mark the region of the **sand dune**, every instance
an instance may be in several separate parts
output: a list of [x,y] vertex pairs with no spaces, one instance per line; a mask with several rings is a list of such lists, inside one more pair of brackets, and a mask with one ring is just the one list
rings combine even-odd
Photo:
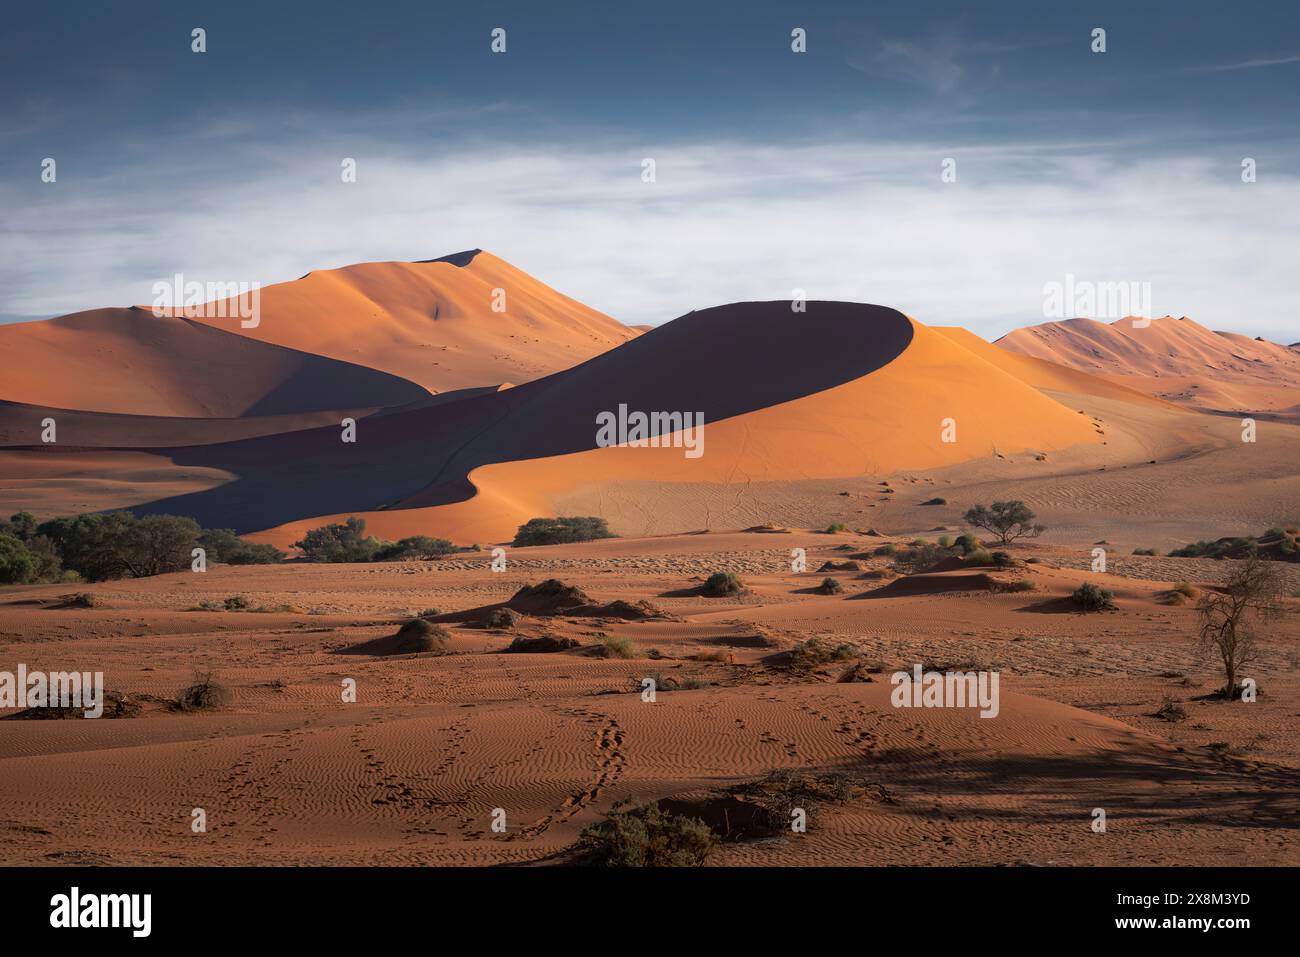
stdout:
[[1287,346],[1226,332],[1212,331],[1187,318],[1162,317],[1140,328],[1131,317],[1108,324],[1085,318],[1046,323],[1016,330],[995,342],[1004,349],[1085,371],[1174,402],[1213,411],[1273,412],[1289,418],[1300,398],[1300,354]]
[[144,308],[111,308],[78,313],[50,320],[0,326],[0,352],[5,353],[6,373],[0,381],[0,399],[60,409],[151,416],[219,417],[280,415],[327,410],[397,405],[418,400],[426,391],[402,378],[360,365],[245,338],[186,319],[156,316]]
[[[568,371],[501,392],[454,404],[374,418],[354,447],[340,444],[336,428],[174,452],[177,463],[223,469],[242,476],[234,485],[177,501],[152,503],[149,509],[176,511],[213,521],[237,516],[247,530],[294,522],[268,538],[291,542],[303,528],[344,512],[364,514],[382,534],[440,529],[464,541],[499,540],[531,516],[554,513],[555,498],[592,483],[629,481],[745,483],[861,475],[899,468],[925,468],[954,464],[995,451],[1052,450],[1101,441],[1094,423],[948,338],[890,309],[841,303],[809,303],[807,313],[794,313],[786,302],[734,304],[689,314]],[[596,448],[596,416],[623,405],[638,410],[704,413],[706,443],[703,455],[689,458],[682,448]],[[955,442],[943,441],[947,419],[955,420]]]
[[[255,328],[243,329],[235,319],[204,319],[198,321],[251,338],[367,366],[404,378],[435,392],[526,381],[557,372],[636,337],[636,332],[607,316],[568,297],[487,252],[474,250],[430,261],[366,263],[310,273],[298,280],[261,289],[262,322]],[[504,311],[493,311],[498,300]]]

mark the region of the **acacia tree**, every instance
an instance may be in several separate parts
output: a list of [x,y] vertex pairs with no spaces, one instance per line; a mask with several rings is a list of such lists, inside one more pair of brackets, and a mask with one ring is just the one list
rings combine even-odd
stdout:
[[1282,579],[1274,563],[1253,553],[1235,567],[1222,589],[1206,592],[1197,604],[1198,626],[1197,649],[1203,656],[1216,655],[1223,666],[1226,681],[1221,693],[1230,700],[1237,696],[1239,671],[1255,656],[1255,626],[1278,615],[1281,611]]
[[1023,501],[1013,500],[1004,502],[996,501],[988,508],[982,505],[978,505],[966,511],[962,517],[966,523],[985,530],[998,536],[1000,545],[1008,545],[1019,538],[1031,538],[1036,537],[1046,530],[1046,526],[1034,523],[1035,514]]

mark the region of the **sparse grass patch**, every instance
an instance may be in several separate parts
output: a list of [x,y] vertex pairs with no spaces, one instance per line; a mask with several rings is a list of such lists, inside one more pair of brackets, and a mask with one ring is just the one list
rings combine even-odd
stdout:
[[625,659],[634,659],[643,657],[642,652],[631,638],[624,636],[604,635],[598,640],[598,645],[603,648],[609,657]]
[[830,577],[825,577],[818,588],[819,593],[830,595],[842,593],[844,589],[841,583],[837,580]]
[[1175,722],[1186,720],[1188,716],[1184,707],[1170,696],[1165,696],[1162,703],[1161,707],[1155,712],[1154,716],[1166,721]]
[[442,652],[446,650],[446,644],[451,636],[447,629],[423,619],[417,618],[404,623],[395,636],[395,650],[399,653],[413,653]]

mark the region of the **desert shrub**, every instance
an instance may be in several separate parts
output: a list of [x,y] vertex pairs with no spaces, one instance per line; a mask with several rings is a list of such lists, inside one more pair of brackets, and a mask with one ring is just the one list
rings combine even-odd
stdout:
[[1256,555],[1252,555],[1235,567],[1221,590],[1206,592],[1198,603],[1198,633],[1197,648],[1200,653],[1221,663],[1226,679],[1221,692],[1224,697],[1236,699],[1239,689],[1238,674],[1243,666],[1253,660],[1255,654],[1256,632],[1259,625],[1275,618],[1282,613],[1280,599],[1283,592],[1283,579],[1272,563]]
[[37,532],[52,543],[64,566],[91,581],[153,575],[188,569],[192,550],[197,543],[201,529],[192,519],[165,515],[149,516],[138,520],[130,512],[111,512],[57,518],[38,525]]
[[1028,592],[1036,590],[1036,585],[1031,581],[1027,579],[1019,579],[1000,586],[1000,590],[1005,592],[1014,593]]
[[195,683],[180,691],[176,700],[176,706],[183,711],[192,711],[209,710],[227,707],[233,703],[234,696],[230,689],[216,681],[210,673],[196,675]]
[[817,589],[823,594],[838,594],[843,592],[843,585],[837,580],[829,576],[824,578]]
[[580,517],[534,518],[519,527],[512,544],[516,547],[558,544],[613,538],[603,517]]
[[975,506],[964,513],[963,518],[966,523],[985,530],[997,536],[1000,544],[1005,546],[1020,538],[1036,537],[1046,530],[1046,526],[1034,523],[1035,514],[1023,501],[1013,500],[1011,501],[995,501],[988,509],[982,505]]
[[442,613],[438,608],[430,607],[419,612],[415,617],[420,618],[432,618],[437,617]]
[[272,545],[248,542],[238,536],[233,529],[223,528],[221,529],[203,529],[198,536],[198,545],[204,549],[208,561],[235,565],[272,564],[282,562],[286,556],[284,552]]
[[0,534],[0,584],[25,584],[36,579],[39,562],[21,539],[9,534]]
[[227,597],[223,602],[222,606],[225,611],[242,611],[246,610],[250,607],[250,603],[246,597],[241,595]]
[[37,534],[38,523],[31,512],[21,511],[11,516],[7,522],[0,521],[0,535],[11,535],[20,541],[27,542]]
[[927,569],[950,555],[949,551],[934,543],[920,540],[920,543],[897,550],[894,554],[894,565],[897,570],[905,574],[910,574]]
[[365,521],[354,516],[348,518],[344,523],[324,525],[308,531],[302,540],[294,543],[308,561],[326,563],[356,563],[373,561],[377,552],[389,544],[373,537],[365,536]]
[[94,594],[86,592],[81,592],[68,595],[63,597],[58,606],[66,609],[77,608],[92,608],[96,606],[96,599]]
[[940,536],[937,542],[940,547],[947,549],[953,548],[954,544],[953,537],[947,534]]
[[721,597],[739,594],[745,590],[743,584],[737,575],[731,572],[715,572],[709,576],[702,588],[702,594],[712,597]]
[[1169,696],[1165,696],[1162,703],[1161,707],[1155,712],[1155,716],[1167,721],[1174,722],[1185,720],[1188,716],[1184,707]]
[[1157,556],[1158,554],[1157,550],[1150,548],[1135,548],[1132,553],[1133,555],[1140,556]]
[[825,639],[814,635],[805,641],[797,644],[785,655],[786,663],[792,667],[799,668],[814,667],[833,662],[851,659],[858,655],[858,649],[853,645],[846,643],[833,644]]
[[892,556],[896,554],[898,550],[896,545],[892,543],[888,543],[877,547],[873,550],[872,554],[876,556]]
[[984,549],[979,548],[965,554],[963,560],[966,565],[981,567],[989,567],[995,564],[994,554]]
[[825,534],[836,534],[845,532],[848,530],[848,526],[841,522],[830,523],[825,530]]
[[1114,597],[1113,592],[1087,581],[1074,591],[1071,596],[1072,601],[1083,611],[1097,611],[1114,608]]
[[603,648],[609,657],[625,659],[634,659],[642,657],[642,653],[635,643],[631,638],[624,636],[603,635],[599,640],[599,647]]
[[518,611],[505,607],[500,607],[492,610],[486,617],[484,623],[487,628],[508,629],[513,628],[523,617]]
[[612,809],[601,822],[589,826],[580,833],[579,843],[591,864],[609,867],[666,867],[697,866],[702,864],[717,842],[716,835],[702,821],[665,811],[652,804],[628,810]]
[[401,653],[420,653],[446,650],[446,644],[451,636],[446,629],[423,619],[417,618],[404,623],[395,636],[395,649]]
[[982,544],[978,538],[972,533],[967,532],[958,537],[955,541],[953,547],[960,549],[963,554],[968,554],[982,548]]
[[449,540],[424,536],[411,536],[399,540],[395,543],[384,545],[376,550],[373,560],[377,562],[411,560],[431,560],[456,552],[456,548]]
[[1173,586],[1172,591],[1180,594],[1189,599],[1196,599],[1200,594],[1200,590],[1194,586],[1187,582],[1178,582]]

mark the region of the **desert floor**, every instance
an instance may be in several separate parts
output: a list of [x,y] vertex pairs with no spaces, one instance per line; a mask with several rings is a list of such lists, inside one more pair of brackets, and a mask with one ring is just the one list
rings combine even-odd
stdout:
[[[716,864],[1295,864],[1300,806],[1299,599],[1265,636],[1249,670],[1263,691],[1255,704],[1211,700],[1221,676],[1192,647],[1194,609],[1158,601],[1173,581],[1221,581],[1224,562],[1134,557],[1117,548],[1107,576],[1085,571],[1092,544],[1028,543],[1013,550],[1024,567],[988,573],[994,580],[1028,579],[1035,590],[998,594],[964,571],[897,584],[872,576],[888,559],[858,558],[859,570],[817,571],[896,538],[792,530],[780,533],[711,532],[507,551],[507,569],[494,574],[486,551],[429,563],[236,567],[93,585],[12,587],[0,592],[0,669],[103,670],[106,685],[142,708],[129,719],[0,720],[0,860],[7,864],[518,864],[563,861],[582,830],[618,801],[678,800],[717,824],[743,806],[745,788],[787,768],[810,790],[807,831],[727,843],[710,859]],[[455,623],[448,655],[350,653],[429,607],[452,612],[506,600],[521,586],[553,577],[581,588],[599,602],[649,600],[666,613],[662,618],[527,617],[512,631]],[[888,674],[920,664],[1001,672],[1001,713],[988,719],[970,710],[892,708]],[[838,681],[852,660],[790,669],[781,652],[812,636],[852,645],[863,681]],[[204,671],[234,690],[234,704],[216,713],[176,713],[167,703]],[[1060,600],[1088,577],[1116,591],[1118,610],[1081,615]],[[558,653],[503,653],[515,634],[571,637],[581,646]],[[735,570],[750,588],[740,597],[706,598],[696,593],[705,576]],[[594,654],[603,636],[630,638],[643,657],[625,659]],[[240,595],[258,612],[189,610]],[[1167,696],[1184,705],[1188,718],[1171,723],[1154,716]],[[56,607],[72,589],[96,595],[91,610]],[[842,581],[844,593],[824,596],[813,588],[828,574]],[[648,675],[661,680],[655,702],[642,701],[639,682]],[[794,547],[807,550],[808,571],[789,570]],[[206,811],[206,834],[190,830],[194,808]],[[1288,592],[1300,587],[1300,566],[1287,565]],[[505,811],[506,833],[491,830],[494,808]],[[356,703],[341,701],[346,678],[356,681]],[[1106,832],[1091,829],[1096,807],[1106,811]]]

